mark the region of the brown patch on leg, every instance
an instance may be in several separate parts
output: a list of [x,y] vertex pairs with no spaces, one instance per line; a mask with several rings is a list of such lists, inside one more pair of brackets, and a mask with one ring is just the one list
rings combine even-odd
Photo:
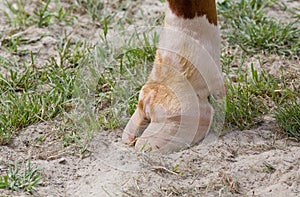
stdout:
[[169,4],[169,6],[172,12],[179,17],[182,17],[186,19],[192,19],[196,17],[202,16],[206,16],[208,20],[211,24],[217,25],[217,18],[216,5],[215,0],[168,0]]

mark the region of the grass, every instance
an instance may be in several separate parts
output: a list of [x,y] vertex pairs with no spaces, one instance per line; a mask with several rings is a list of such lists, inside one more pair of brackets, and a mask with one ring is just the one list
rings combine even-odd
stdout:
[[41,8],[34,12],[34,14],[36,17],[35,21],[33,22],[37,23],[39,27],[48,26],[51,20],[51,18],[55,16],[54,14],[50,13],[47,12],[48,8],[51,1],[52,0],[48,0],[47,2],[46,0],[45,6],[44,4]]
[[104,16],[106,15],[102,13],[105,11],[104,7],[104,3],[100,1],[94,0],[76,0],[76,3],[79,7],[83,7],[85,13],[86,11],[91,17],[93,21],[99,20],[100,21],[104,20],[103,19],[103,15]]
[[[101,111],[99,120],[106,129],[113,129],[119,127],[124,126],[128,119],[133,113],[136,107],[137,103],[139,90],[146,81],[154,60],[156,42],[158,42],[158,38],[155,32],[149,34],[149,33],[138,34],[134,29],[132,32],[126,32],[127,37],[132,33],[132,35],[128,40],[124,40],[124,45],[119,48],[114,48],[116,43],[112,43],[109,47],[113,48],[115,52],[112,57],[107,57],[111,54],[103,54],[102,57],[111,60],[104,64],[104,69],[100,76],[98,87],[98,103],[102,106],[111,106]],[[104,50],[99,45],[96,49],[99,53]],[[100,55],[98,61],[103,62]]]
[[[46,28],[54,24],[64,22],[70,25],[78,18],[74,14],[80,7],[82,13],[88,14],[95,23],[99,23],[104,33],[98,36],[103,40],[103,45],[89,46],[81,42],[72,41],[66,37],[61,39],[57,46],[58,61],[50,57],[45,65],[35,65],[35,58],[32,53],[29,61],[17,62],[0,56],[2,65],[5,74],[0,75],[1,100],[0,105],[0,125],[0,140],[1,144],[9,143],[11,137],[21,129],[38,122],[52,119],[58,115],[63,114],[68,106],[76,106],[78,95],[74,97],[74,84],[78,71],[82,72],[82,66],[87,64],[90,68],[96,65],[96,69],[100,70],[93,79],[96,83],[95,90],[90,96],[95,97],[89,105],[95,106],[99,114],[95,116],[98,120],[90,130],[94,130],[100,126],[106,129],[122,128],[135,109],[140,88],[145,82],[153,63],[158,36],[151,33],[138,34],[135,30],[117,35],[123,38],[121,45],[115,42],[114,37],[109,38],[111,27],[116,24],[116,29],[124,29],[124,23],[131,24],[127,17],[122,22],[116,15],[119,10],[128,10],[128,2],[118,3],[119,8],[112,8],[100,1],[86,0],[76,0],[73,5],[66,7],[58,4],[54,7],[54,1],[50,0],[39,3],[39,7],[32,12],[28,12],[24,1],[18,0],[13,4],[6,0],[6,5],[8,9],[5,13],[7,22],[17,30],[35,25],[41,28]],[[236,126],[240,129],[250,129],[260,124],[265,114],[272,114],[275,108],[285,108],[284,104],[296,97],[300,93],[290,88],[288,78],[273,76],[264,71],[260,73],[252,66],[246,69],[245,64],[250,56],[274,54],[281,55],[288,58],[299,56],[299,39],[300,31],[296,24],[299,19],[296,10],[287,10],[294,18],[289,24],[268,17],[266,13],[267,8],[278,5],[276,0],[243,0],[236,2],[226,0],[218,4],[219,15],[221,19],[222,32],[226,43],[234,49],[227,54],[222,55],[223,69],[227,76],[228,94],[226,104],[226,125],[231,128]],[[16,53],[20,54],[19,47],[25,44],[23,38],[19,35],[4,38],[1,43],[10,54]],[[91,86],[87,84],[81,87],[80,94],[86,95]],[[77,129],[83,130],[92,122],[81,119],[76,122],[87,121],[85,125],[78,125]],[[284,127],[288,134],[291,127]],[[245,52],[235,54],[234,50]],[[238,64],[238,70],[231,69]],[[78,82],[84,82],[84,75]],[[123,12],[123,16],[129,16],[127,12]]]
[[[226,106],[226,127],[236,126],[240,129],[250,129],[260,124],[263,120],[263,116],[266,114],[276,117],[279,127],[290,137],[290,133],[294,133],[294,124],[288,121],[284,127],[280,118],[292,119],[299,116],[295,107],[294,113],[288,114],[286,110],[289,105],[286,103],[296,102],[300,95],[299,88],[299,79],[293,77],[289,72],[282,70],[281,76],[268,74],[268,70],[260,72],[254,69],[253,65],[249,59],[260,59],[264,56],[276,55],[286,59],[298,59],[300,52],[300,29],[297,25],[299,22],[299,18],[295,9],[289,9],[275,0],[248,0],[234,1],[226,0],[218,4],[218,10],[221,21],[222,32],[224,39],[224,52],[221,58],[228,88],[228,92]],[[274,6],[291,14],[291,18],[290,22],[283,22],[277,19],[267,16],[267,9]],[[269,61],[259,63],[261,67]],[[251,69],[247,65],[251,64]]]
[[[299,93],[297,90],[289,85],[290,80],[288,76],[284,77],[270,75],[267,71],[258,72],[254,67],[248,68],[245,66],[246,60],[249,56],[274,54],[286,56],[287,58],[298,57],[300,48],[299,41],[300,29],[296,27],[297,19],[288,24],[266,16],[266,9],[277,2],[273,1],[251,1],[243,0],[239,3],[233,3],[233,1],[225,1],[219,5],[220,15],[224,18],[225,34],[226,41],[232,46],[242,49],[244,53],[238,69],[234,74],[236,78],[227,78],[228,93],[226,101],[226,127],[237,127],[242,130],[250,129],[259,125],[263,122],[264,115],[269,114],[274,115],[274,109],[298,97]],[[108,129],[112,129],[124,126],[126,118],[132,114],[135,108],[137,101],[138,91],[144,82],[135,83],[139,63],[135,62],[140,58],[143,60],[147,56],[153,56],[154,49],[148,55],[144,53],[145,49],[136,49],[140,45],[132,46],[126,48],[130,53],[125,52],[124,58],[128,61],[124,61],[116,54],[115,61],[119,63],[115,66],[108,65],[108,73],[104,72],[100,81],[101,90],[105,89],[106,93],[101,93],[102,106],[106,104],[112,106],[102,111],[100,122]],[[232,57],[223,56],[222,59],[224,70],[231,70],[234,65],[238,61],[229,59]],[[141,77],[145,79],[146,73],[139,73]],[[153,57],[146,61],[151,63]],[[238,54],[229,54],[235,56]],[[226,75],[230,73],[225,71]],[[124,84],[123,88],[120,84]]]
[[46,27],[52,24],[59,23],[64,23],[65,25],[69,25],[73,23],[77,16],[72,15],[74,7],[65,8],[61,6],[50,9],[49,6],[52,2],[53,5],[56,2],[53,0],[41,1],[37,3],[34,11],[32,12],[27,11],[29,4],[23,0],[11,1],[5,0],[6,7],[9,9],[3,11],[7,21],[14,28],[20,29],[28,27],[33,25],[37,25],[39,27]]
[[[130,25],[135,24],[136,10],[140,2],[114,0],[109,3],[93,0],[78,0],[61,2],[54,0],[39,1],[32,4],[24,0],[5,0],[6,9],[0,10],[9,28],[0,33],[0,145],[10,144],[12,138],[28,126],[41,122],[56,119],[60,122],[59,132],[55,139],[60,139],[65,147],[76,144],[82,157],[88,152],[88,142],[95,131],[123,128],[136,108],[139,91],[146,81],[153,64],[158,36],[152,29],[127,30]],[[234,1],[226,0],[218,4],[220,22],[223,38],[222,54],[221,58],[228,92],[226,99],[226,116],[225,127],[239,130],[252,129],[263,123],[265,115],[274,117],[279,128],[290,138],[300,141],[299,126],[300,110],[299,106],[300,90],[299,71],[290,69],[280,61],[291,62],[300,58],[299,8],[288,8],[274,0],[246,0]],[[23,191],[33,191],[41,181],[41,176],[36,167],[32,167],[28,160],[10,166],[6,174],[0,177],[0,189]],[[48,29],[55,40],[55,53],[46,57],[30,51],[33,47],[41,48],[43,36],[35,41],[24,39],[22,32],[31,28]],[[91,25],[95,27],[87,30],[101,30],[97,38],[99,42],[90,44],[87,37],[77,37],[78,29]],[[226,190],[232,193],[239,193],[238,183],[226,175],[221,175],[223,186],[219,194]],[[267,10],[276,7],[292,18],[287,22],[267,16]],[[275,61],[283,67],[281,74],[270,74],[268,68],[272,63],[274,55],[279,58]],[[149,20],[147,15],[140,14],[144,19],[145,25],[162,24],[162,19]],[[259,60],[259,66],[267,69],[260,71],[255,60]],[[43,139],[39,139],[37,143],[43,143]],[[39,58],[47,59],[41,63]],[[72,28],[70,33],[65,29]],[[33,9],[27,8],[33,5]]]
[[[24,1],[18,0],[16,4],[14,4],[6,0],[6,5],[9,11],[10,12],[5,12],[6,18],[7,18],[7,22],[9,23],[14,27],[24,27],[30,24],[30,17],[29,13],[25,10],[25,6],[23,2]],[[15,5],[17,6],[14,6]]]
[[22,162],[20,167],[18,162],[15,162],[14,165],[10,166],[9,169],[4,176],[0,176],[0,189],[7,189],[15,191],[19,191],[21,190],[26,192],[30,192],[34,190],[35,188],[41,181],[42,180],[41,175],[38,171],[38,167],[32,167],[30,160],[26,161],[28,162]]
[[135,8],[137,3],[129,1],[125,1],[113,0],[109,2],[111,3],[107,3],[103,1],[93,0],[74,0],[77,9],[80,9],[82,14],[88,14],[92,21],[97,24],[103,26],[106,22],[110,24],[112,28],[116,30],[116,29],[125,30],[127,25],[133,23],[132,17],[133,18],[134,18],[130,12],[131,10]]
[[294,139],[300,141],[300,104],[295,102],[296,103],[291,103],[280,106],[277,110],[276,108],[275,114],[276,120],[279,126],[283,130],[285,134]]
[[[11,30],[12,36],[6,36],[8,32],[4,32],[1,44],[6,52],[10,53],[12,57],[8,58],[0,54],[1,71],[0,76],[0,86],[1,90],[0,101],[0,144],[4,145],[9,143],[12,136],[16,135],[20,130],[35,123],[52,119],[68,110],[68,106],[73,106],[75,111],[78,103],[78,98],[74,97],[75,83],[78,71],[84,65],[88,64],[92,65],[91,59],[94,46],[89,46],[63,36],[57,43],[57,58],[49,57],[44,65],[36,65],[36,57],[33,52],[27,51],[22,52],[19,48],[26,44],[31,44],[23,41],[22,34],[14,34],[24,28],[36,25],[41,28],[46,28],[56,23],[69,20],[77,6],[82,6],[92,17],[101,7],[96,7],[103,2],[87,1],[80,1],[79,5],[75,3],[68,8],[58,5],[54,6],[54,1],[39,2],[38,7],[32,12],[28,11],[28,2],[19,0],[17,1],[6,1],[5,3],[8,9],[5,10],[6,21],[13,29]],[[104,94],[99,92],[99,100],[102,104],[106,102],[105,98],[111,97],[111,101],[110,106],[116,103],[117,109],[111,108],[107,108],[100,113],[99,121],[109,128],[114,128],[121,125],[124,121],[117,117],[121,109],[130,106],[132,112],[135,105],[136,99],[131,98],[128,105],[121,107],[124,103],[121,104],[122,97],[117,99],[117,94],[124,94],[127,88],[118,86],[118,81],[125,81],[123,77],[133,77],[133,73],[129,74],[123,69],[117,69],[111,76],[108,67],[101,75],[99,82],[100,87],[102,78],[110,79],[114,90],[118,88],[124,92],[116,91],[111,95],[107,93]],[[137,58],[130,64],[141,63],[143,54],[137,55],[144,50],[121,49],[128,50],[123,57],[117,57],[122,61],[128,61],[130,54],[136,53]],[[104,40],[108,31],[108,24],[109,18],[108,15],[103,18]],[[76,129],[80,130],[84,130],[83,125],[77,125]],[[65,116],[68,118],[76,118],[72,122],[76,122],[78,117]],[[117,72],[120,71],[123,73],[121,77]],[[136,67],[131,70],[138,70]],[[137,95],[137,90],[135,90],[135,95]],[[106,123],[107,118],[110,123]],[[124,69],[128,69],[125,65]]]
[[[87,61],[88,53],[84,44],[79,43],[72,48],[70,45],[70,40],[65,40],[58,48],[59,58],[59,62],[52,58],[41,68],[37,68],[35,64],[35,57],[31,53],[31,62],[25,62],[21,65],[13,62],[3,57],[1,58],[3,67],[6,68],[6,74],[0,74],[0,87],[1,91],[0,100],[0,144],[4,144],[9,143],[11,137],[21,129],[37,122],[44,121],[54,118],[60,113],[64,111],[68,103],[71,102],[73,91],[74,81],[76,77],[77,67],[79,67]],[[11,68],[18,68],[21,70],[14,70]]]
[[[263,116],[274,112],[274,107],[283,105],[290,101],[294,101],[299,95],[299,91],[291,85],[289,85],[290,77],[279,77],[268,74],[268,72],[263,70],[259,73],[251,63],[249,68],[245,66],[245,55],[241,54],[239,60],[236,60],[239,54],[226,56],[224,55],[222,59],[224,72],[226,73],[226,82],[228,89],[226,101],[226,125],[229,127],[236,126],[241,130],[253,128],[263,122]],[[241,62],[235,71],[231,69],[237,61]]]
[[224,21],[221,26],[224,28],[224,37],[231,45],[235,45],[240,47],[249,54],[262,53],[266,55],[271,54],[296,57],[300,55],[300,30],[297,26],[299,19],[295,19],[287,23],[274,18],[268,17],[266,13],[266,9],[278,2],[274,0],[242,0],[237,2],[229,0],[226,0],[221,3],[218,3],[218,10]]

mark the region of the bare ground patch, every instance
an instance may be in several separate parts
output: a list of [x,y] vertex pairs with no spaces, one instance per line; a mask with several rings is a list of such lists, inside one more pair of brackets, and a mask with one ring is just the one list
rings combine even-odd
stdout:
[[[2,190],[3,195],[24,196],[155,196],[266,196],[299,196],[300,178],[299,164],[300,166],[299,144],[275,135],[270,126],[266,125],[254,130],[240,131],[230,131],[218,137],[212,133],[199,145],[187,150],[169,155],[145,155],[137,153],[120,142],[120,136],[113,133],[102,133],[96,134],[88,146],[89,156],[82,158],[72,155],[53,140],[46,150],[30,144],[32,137],[22,136],[17,137],[11,145],[2,147],[1,164],[28,157],[32,157],[32,163],[39,166],[44,178],[42,183],[33,194],[25,193],[18,193]],[[48,125],[42,124],[34,128],[42,132],[41,126],[47,130],[51,130]],[[1,171],[6,171],[3,165]]]

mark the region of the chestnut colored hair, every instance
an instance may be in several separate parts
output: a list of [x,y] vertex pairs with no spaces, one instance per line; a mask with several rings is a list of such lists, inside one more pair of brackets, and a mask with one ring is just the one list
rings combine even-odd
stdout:
[[197,16],[206,16],[209,22],[215,25],[217,25],[217,19],[216,4],[215,0],[168,0],[170,8],[174,14],[178,16],[178,17],[182,17],[186,19],[191,19]]

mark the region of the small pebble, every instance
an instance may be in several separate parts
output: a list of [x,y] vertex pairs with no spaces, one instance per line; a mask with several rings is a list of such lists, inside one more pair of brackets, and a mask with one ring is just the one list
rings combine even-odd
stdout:
[[67,162],[66,158],[60,158],[58,162],[60,164],[66,164]]

